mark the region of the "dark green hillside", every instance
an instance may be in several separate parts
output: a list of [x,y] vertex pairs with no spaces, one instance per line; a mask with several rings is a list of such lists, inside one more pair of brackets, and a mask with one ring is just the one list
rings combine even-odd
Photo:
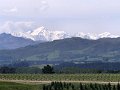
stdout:
[[120,50],[120,38],[105,38],[97,40],[96,39],[97,44],[96,44],[91,47],[86,49],[84,53],[93,54],[93,53],[99,55],[100,54],[109,53],[114,51],[115,53],[116,51],[119,52]]
[[57,40],[56,40],[52,42],[47,42],[36,45],[33,45],[22,48],[17,49],[13,50],[1,50],[0,53],[0,60],[4,62],[5,60],[8,61],[20,60],[35,61],[37,62],[42,61],[71,61],[75,62],[86,61],[88,62],[93,61],[104,61],[111,62],[120,61],[120,53],[119,55],[120,49],[120,38],[113,39],[109,38],[105,38],[97,40],[90,40],[78,38],[67,38],[69,39]]

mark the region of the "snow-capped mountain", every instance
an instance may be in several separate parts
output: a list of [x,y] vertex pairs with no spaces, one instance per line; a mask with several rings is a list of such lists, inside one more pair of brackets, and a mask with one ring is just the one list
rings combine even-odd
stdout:
[[93,34],[87,33],[87,34],[80,32],[77,33],[73,36],[76,37],[80,37],[86,39],[96,40],[102,38],[116,38],[120,37],[119,35],[112,35],[111,33],[107,32],[106,32],[99,34]]
[[44,27],[40,27],[32,31],[24,32],[15,32],[11,33],[12,35],[18,37],[22,37],[34,40],[35,41],[40,41],[38,40],[45,41],[51,41],[59,39],[69,38],[70,36],[70,35],[63,31],[49,31],[44,28]]
[[98,38],[116,38],[120,37],[119,35],[112,35],[111,33],[107,32],[101,34],[100,35],[99,33]]
[[80,37],[86,39],[90,39],[94,40],[98,39],[98,36],[96,34],[92,34],[88,33],[86,34],[82,32],[79,32],[75,34],[74,37]]
[[86,34],[82,32],[79,32],[73,35],[71,35],[67,33],[64,31],[53,31],[47,30],[47,29],[43,27],[39,27],[39,28],[32,30],[34,31],[20,32],[15,32],[9,33],[12,35],[16,37],[21,37],[33,40],[34,41],[50,41],[62,39],[67,38],[76,37],[80,37],[86,39],[96,40],[100,38],[115,38],[120,37],[120,36],[116,35],[113,35],[108,32],[107,32],[100,34],[94,34],[88,33]]

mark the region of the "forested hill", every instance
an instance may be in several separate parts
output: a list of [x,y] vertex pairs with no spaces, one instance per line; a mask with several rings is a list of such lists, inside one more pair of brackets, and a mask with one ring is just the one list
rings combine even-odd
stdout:
[[13,50],[1,50],[0,53],[0,60],[5,61],[6,61],[13,60],[11,61],[18,60],[35,61],[71,61],[75,62],[92,61],[102,61],[113,62],[120,61],[120,42],[120,38],[106,38],[95,40],[91,40],[74,37],[75,38],[71,38],[60,40],[56,40],[52,42],[48,42],[42,43],[35,45],[28,46],[26,47]]

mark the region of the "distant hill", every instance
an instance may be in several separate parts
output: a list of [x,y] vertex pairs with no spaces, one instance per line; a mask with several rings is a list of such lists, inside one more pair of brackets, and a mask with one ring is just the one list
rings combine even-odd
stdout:
[[33,45],[35,42],[29,39],[22,38],[20,37],[16,37],[9,34],[3,33],[1,34],[0,35],[0,49],[14,49],[27,46],[29,45]]
[[120,62],[120,38],[104,38],[96,40],[91,40],[74,37],[75,38],[69,38],[61,40],[57,40],[50,42],[41,43],[36,45],[31,45],[21,48],[13,50],[1,50],[0,53],[0,61],[4,62],[9,62],[18,61],[16,60],[22,61],[37,62],[35,63],[42,62],[54,62],[71,61],[75,63],[88,62],[96,61],[105,62]]

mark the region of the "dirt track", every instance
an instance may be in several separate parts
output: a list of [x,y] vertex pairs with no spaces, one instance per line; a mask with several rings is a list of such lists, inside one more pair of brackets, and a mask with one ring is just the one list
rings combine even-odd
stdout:
[[[47,84],[52,82],[54,81],[37,81],[23,80],[0,80],[0,81],[11,82],[21,83],[28,84]],[[118,84],[118,82],[110,82],[96,81],[57,81],[60,82],[66,82],[70,83],[68,82],[75,83],[92,83],[105,84],[111,83],[112,84]]]

